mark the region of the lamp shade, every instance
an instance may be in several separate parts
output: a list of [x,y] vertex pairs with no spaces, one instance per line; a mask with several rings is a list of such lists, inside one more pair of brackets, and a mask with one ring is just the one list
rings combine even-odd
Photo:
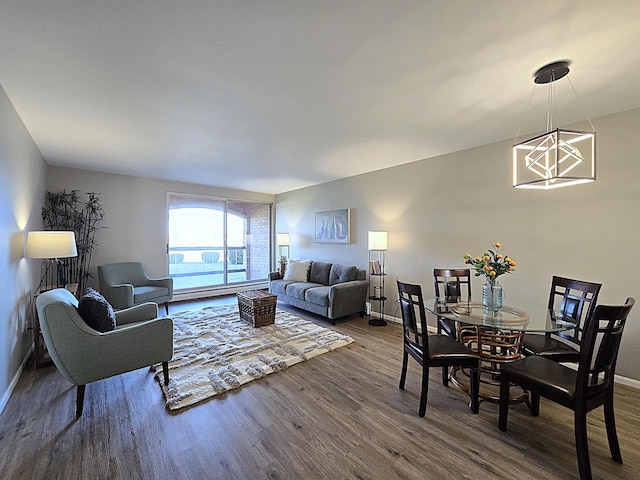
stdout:
[[278,233],[277,236],[277,245],[280,246],[289,246],[290,244],[290,234],[288,233]]
[[77,250],[76,246],[75,235],[73,231],[33,231],[27,233],[26,254],[26,258],[40,258],[44,259],[73,257],[77,256]]
[[387,250],[387,231],[368,231],[368,250]]

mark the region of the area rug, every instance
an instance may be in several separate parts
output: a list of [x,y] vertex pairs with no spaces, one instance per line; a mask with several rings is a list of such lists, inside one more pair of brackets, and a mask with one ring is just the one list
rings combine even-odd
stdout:
[[208,307],[198,311],[177,313],[172,316],[174,323],[174,356],[169,365],[170,382],[168,386],[164,386],[161,364],[154,365],[155,375],[165,396],[167,409],[177,410],[197,403],[307,360],[354,342],[352,338],[302,319],[288,312],[277,310],[275,324],[256,328],[240,319],[237,304],[221,307]]

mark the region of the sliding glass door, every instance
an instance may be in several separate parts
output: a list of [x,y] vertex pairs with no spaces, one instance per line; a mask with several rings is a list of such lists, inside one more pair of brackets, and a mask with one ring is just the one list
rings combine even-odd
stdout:
[[271,204],[230,200],[204,196],[168,193],[168,222],[169,226],[168,251],[169,273],[174,280],[174,290],[200,290],[212,287],[247,282],[266,280],[270,270]]

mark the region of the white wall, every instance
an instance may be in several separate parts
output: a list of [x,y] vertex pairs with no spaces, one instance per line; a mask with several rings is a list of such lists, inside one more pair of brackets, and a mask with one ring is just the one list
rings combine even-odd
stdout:
[[[494,242],[501,242],[506,253],[519,262],[515,274],[500,278],[507,299],[547,304],[552,274],[602,283],[600,303],[623,303],[628,295],[640,300],[638,247],[640,243],[640,230],[637,223],[640,216],[640,161],[636,142],[640,129],[640,109],[594,119],[597,136],[597,179],[595,183],[546,191],[519,190],[511,186],[511,141],[505,141],[282,194],[276,196],[277,231],[291,233],[291,257],[354,263],[365,268],[368,261],[367,230],[381,229],[389,232],[389,250],[387,254],[387,297],[396,298],[395,278],[421,283],[427,295],[432,291],[432,269],[439,267],[464,267],[464,253],[480,254]],[[352,208],[352,243],[348,245],[314,244],[314,211]],[[640,380],[640,374],[635,367],[640,353],[640,306],[636,306],[628,322],[618,364],[617,374]],[[396,303],[390,300],[385,311],[399,317]],[[482,279],[473,283],[474,295],[479,295]]]
[[75,190],[98,193],[105,212],[104,220],[101,225],[108,227],[99,231],[96,237],[97,245],[93,254],[91,271],[95,277],[88,283],[96,288],[98,284],[96,266],[102,264],[125,261],[141,261],[150,276],[167,276],[167,258],[166,254],[167,232],[167,192],[191,193],[252,201],[273,202],[276,198],[272,195],[176,182],[155,180],[136,177],[94,172],[83,170],[49,166],[47,172],[47,190],[56,192]]
[[2,87],[0,86],[0,270],[0,356],[0,411],[2,411],[19,376],[32,344],[31,330],[27,330],[31,318],[32,294],[37,285],[40,268],[39,261],[23,259],[25,231],[41,229],[40,210],[44,196],[44,184],[45,164],[40,153]]

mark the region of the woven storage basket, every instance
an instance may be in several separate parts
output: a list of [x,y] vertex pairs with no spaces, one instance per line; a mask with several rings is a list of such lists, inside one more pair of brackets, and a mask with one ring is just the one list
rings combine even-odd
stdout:
[[263,291],[251,291],[241,292],[237,294],[239,310],[241,319],[249,323],[254,327],[258,327],[273,324],[275,320],[275,315],[277,296]]

